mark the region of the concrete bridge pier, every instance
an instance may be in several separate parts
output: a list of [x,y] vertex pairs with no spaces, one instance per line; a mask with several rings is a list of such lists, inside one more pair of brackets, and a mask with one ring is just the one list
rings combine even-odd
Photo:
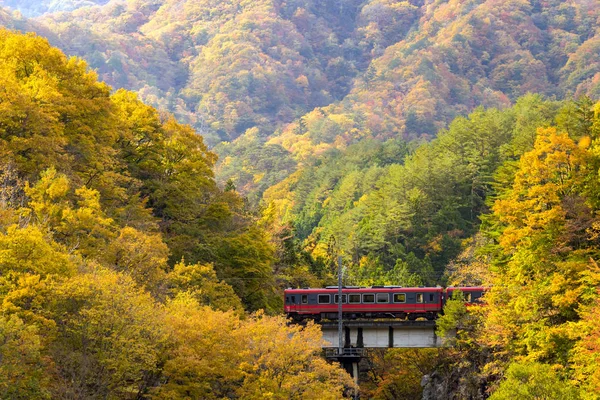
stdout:
[[[365,355],[365,348],[343,348],[341,354],[338,348],[325,348],[325,355],[327,359],[339,362],[346,371],[353,377],[356,384],[359,385],[359,364],[361,360]],[[358,400],[358,394],[355,394],[354,398]]]

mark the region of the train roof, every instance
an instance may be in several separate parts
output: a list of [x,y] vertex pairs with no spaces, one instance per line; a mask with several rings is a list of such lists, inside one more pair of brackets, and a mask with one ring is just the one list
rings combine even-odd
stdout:
[[[373,292],[382,291],[387,291],[392,290],[397,291],[416,292],[420,291],[424,292],[445,290],[452,291],[456,290],[467,291],[485,291],[489,290],[489,287],[477,286],[453,286],[445,288],[445,289],[440,286],[434,287],[413,287],[391,286],[373,286],[369,287],[353,286],[342,286],[342,291],[375,291]],[[296,293],[303,292],[314,293],[319,292],[334,293],[338,291],[338,286],[327,286],[324,288],[289,288],[285,289],[285,292],[291,292]]]
[[[344,291],[358,291],[356,292],[369,291],[375,292],[382,291],[387,291],[391,290],[398,291],[416,292],[421,291],[421,292],[434,291],[441,291],[443,287],[413,287],[391,286],[377,286],[367,287],[347,286],[343,286],[342,289]],[[335,293],[339,290],[337,286],[328,286],[324,288],[289,288],[284,291],[286,292],[301,293],[314,293],[318,292]]]

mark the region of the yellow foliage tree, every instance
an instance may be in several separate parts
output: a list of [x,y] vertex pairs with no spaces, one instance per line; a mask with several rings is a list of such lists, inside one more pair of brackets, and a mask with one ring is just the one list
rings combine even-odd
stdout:
[[[54,168],[50,168],[41,174],[40,180],[33,186],[26,184],[25,191],[30,200],[27,206],[21,210],[22,214],[32,217],[34,222],[53,234],[55,240],[66,245],[72,251],[76,250],[84,256],[96,256],[104,252],[103,248],[115,235],[116,228],[113,219],[106,216],[100,203],[100,195],[98,191],[84,187],[79,188],[72,192],[70,182],[66,175],[58,173]],[[71,201],[73,197],[78,200],[74,206]]]
[[215,311],[199,305],[191,293],[181,293],[167,305],[167,319],[175,345],[170,351],[164,369],[166,383],[155,389],[153,397],[163,399],[197,398],[210,399],[229,398],[252,399],[303,399],[307,398],[334,399],[343,398],[346,390],[356,388],[349,375],[337,366],[329,364],[321,358],[322,335],[318,326],[310,325],[304,328],[297,326],[288,326],[284,317],[269,317],[259,313],[241,322],[233,312]]
[[56,386],[54,396],[58,398],[83,397],[114,399],[135,398],[138,393],[144,392],[159,369],[160,356],[166,344],[167,334],[162,307],[156,304],[150,294],[139,288],[129,276],[101,268],[97,268],[90,273],[78,275],[55,288],[50,297],[52,303],[49,307],[52,317],[57,320],[57,338],[50,346],[50,352],[62,379]]
[[16,314],[8,317],[0,316],[0,397],[7,399],[51,399],[49,389],[51,366],[48,359],[43,356],[41,340],[36,326],[25,324]]
[[594,222],[594,207],[589,195],[592,182],[588,180],[594,163],[592,155],[565,134],[558,134],[554,128],[538,129],[534,149],[522,156],[512,188],[493,205],[494,217],[505,225],[499,239],[505,258],[495,264],[493,286],[486,298],[487,307],[484,334],[487,343],[498,348],[498,353],[530,361],[541,361],[563,367],[568,365],[570,351],[575,342],[569,328],[570,321],[577,320],[580,307],[590,302],[589,291],[600,283],[599,275],[589,273],[591,267],[590,258],[595,252],[589,229]]
[[236,332],[239,328],[240,323],[233,313],[216,311],[199,304],[190,293],[182,293],[167,304],[167,312],[166,321],[171,333],[173,345],[167,356],[163,371],[166,382],[154,390],[153,397],[159,399],[211,399],[232,398],[242,378],[242,374],[238,367],[239,359],[243,344],[238,339]]
[[323,342],[322,334],[318,326],[310,324],[304,328],[294,324],[289,327],[284,317],[267,317],[259,313],[243,323],[240,332],[247,346],[242,352],[243,361],[240,367],[244,374],[244,383],[238,391],[240,398],[302,399],[306,398],[335,399],[342,398],[346,389],[356,389],[350,376],[336,366],[329,364],[319,356]]
[[507,198],[498,200],[492,208],[500,221],[506,223],[507,227],[503,233],[500,243],[506,251],[511,252],[523,242],[528,243],[537,234],[556,234],[565,218],[565,211],[562,204],[564,198],[581,190],[586,176],[589,172],[587,161],[588,153],[565,134],[558,134],[555,128],[539,128],[534,150],[525,154],[521,159],[520,168],[516,175],[514,185]]
[[224,282],[219,280],[212,265],[196,264],[187,265],[183,261],[176,264],[173,269],[168,275],[167,279],[169,287],[169,293],[176,296],[179,293],[186,292],[193,296],[196,301],[201,305],[209,306],[215,310],[226,311],[233,311],[240,316],[243,315],[243,305],[231,286]]
[[55,274],[65,276],[69,276],[75,273],[76,268],[74,263],[63,247],[49,239],[37,226],[29,226],[22,228],[14,225],[9,227],[6,234],[0,234],[0,273],[5,277],[10,274],[19,273],[27,273],[43,275]]
[[166,277],[167,263],[169,251],[160,234],[151,234],[139,231],[131,227],[124,227],[120,231],[118,236],[107,247],[103,259],[112,267],[116,270],[129,274],[137,283],[156,294]]

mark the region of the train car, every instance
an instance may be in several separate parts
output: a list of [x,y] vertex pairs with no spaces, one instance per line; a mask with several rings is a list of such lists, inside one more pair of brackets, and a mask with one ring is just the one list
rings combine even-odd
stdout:
[[[376,286],[372,287],[342,287],[343,318],[347,319],[368,318],[397,318],[413,320],[422,317],[433,321],[442,310],[443,292],[442,287],[410,287],[386,286]],[[320,320],[322,319],[338,319],[338,287],[331,286],[324,288],[287,289],[284,293],[284,309],[287,315],[297,321],[308,319]]]
[[446,288],[445,292],[444,301],[444,305],[446,300],[452,298],[455,291],[459,290],[462,292],[464,300],[467,306],[482,304],[482,297],[489,288],[483,287],[473,287],[468,286],[464,287],[450,287]]

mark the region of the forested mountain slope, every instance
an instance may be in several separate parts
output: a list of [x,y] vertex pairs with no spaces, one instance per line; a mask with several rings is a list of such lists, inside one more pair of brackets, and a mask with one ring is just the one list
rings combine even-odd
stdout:
[[[272,250],[238,195],[220,190],[216,184],[212,169],[217,156],[206,148],[201,137],[188,127],[180,125],[169,115],[160,116],[158,112],[140,102],[134,94],[121,90],[111,95],[107,84],[96,82],[96,74],[87,71],[86,63],[74,58],[67,60],[57,49],[51,48],[41,39],[32,36],[22,37],[2,31],[3,45],[0,54],[3,58],[1,80],[2,122],[0,126],[2,165],[22,181],[36,182],[40,174],[46,174],[49,186],[56,179],[63,187],[47,199],[42,188],[37,201],[43,214],[49,206],[56,215],[47,223],[60,225],[60,238],[68,248],[86,247],[77,234],[81,231],[88,232],[93,254],[104,251],[113,241],[126,245],[128,240],[145,242],[155,250],[157,259],[144,268],[159,268],[141,273],[152,287],[168,262],[172,265],[180,261],[212,263],[231,279],[247,266],[252,268],[255,277],[253,281],[232,283],[241,290],[249,285],[268,287]],[[87,205],[98,220],[97,227],[91,215],[80,225],[60,220],[70,202]],[[257,301],[251,308],[262,308],[268,305],[266,292],[250,289],[247,293]],[[238,253],[235,263],[226,253]],[[159,232],[163,235],[157,244],[155,234]],[[69,188],[81,188],[81,192],[71,192]],[[55,173],[44,172],[50,168],[57,168]],[[44,201],[57,204],[42,205]]]
[[47,14],[37,19],[35,30],[50,29],[52,42],[71,54],[84,57],[108,84],[137,91],[143,101],[174,113],[179,120],[192,124],[211,146],[223,141],[229,142],[215,148],[222,158],[216,170],[221,183],[231,178],[237,188],[257,203],[262,192],[296,170],[298,162],[333,147],[341,148],[370,136],[378,139],[431,137],[458,115],[464,115],[478,106],[506,107],[528,91],[559,97],[598,93],[599,6],[594,0],[546,1],[509,0],[434,1],[344,0],[330,2],[265,0],[250,2],[229,1],[114,0],[101,7],[85,7],[69,13]]
[[378,51],[372,49],[369,54],[378,55],[364,72],[355,79],[351,92],[340,102],[316,109],[283,128],[270,139],[262,139],[254,133],[236,143],[218,146],[217,151],[224,157],[219,167],[220,176],[233,176],[244,192],[271,186],[277,179],[266,169],[257,168],[259,158],[264,159],[264,152],[253,152],[247,148],[282,146],[299,162],[333,148],[342,148],[371,136],[380,140],[397,137],[409,140],[419,137],[432,137],[457,115],[464,115],[477,106],[506,108],[522,95],[533,92],[561,98],[566,96],[597,95],[599,79],[598,32],[599,5],[593,2],[455,2],[449,1],[424,5],[416,11],[419,19],[402,39]]
[[461,241],[478,231],[481,214],[488,211],[487,201],[494,192],[494,173],[504,163],[513,162],[532,147],[536,127],[552,125],[559,121],[563,130],[577,106],[545,100],[536,94],[518,99],[515,106],[502,111],[478,109],[466,118],[458,117],[430,143],[422,145],[410,154],[405,143],[397,139],[381,143],[371,139],[349,146],[345,151],[329,150],[321,160],[309,162],[300,170],[266,191],[264,198],[276,220],[294,227],[297,237],[316,259],[327,260],[329,243],[332,237],[351,265],[357,283],[398,284],[436,284],[442,282],[445,267],[461,250]]
[[453,283],[485,284],[490,286],[484,306],[467,312],[462,299],[445,310],[446,316],[437,324],[441,327],[459,327],[459,332],[453,343],[464,358],[459,362],[453,362],[447,371],[453,370],[452,392],[462,394],[452,398],[489,398],[493,400],[516,398],[596,399],[599,394],[598,353],[598,318],[600,271],[597,261],[600,255],[598,251],[599,162],[600,104],[587,101],[573,110],[564,109],[556,116],[557,126],[540,126],[535,132],[533,145],[516,161],[504,162],[494,173],[494,196],[488,200],[492,210],[483,218],[479,235],[466,248],[454,267]]
[[[254,398],[268,391],[278,398],[301,397],[338,399],[355,385],[344,371],[320,359],[322,333],[315,327],[288,327],[285,318],[246,314],[244,310],[279,309],[280,296],[274,293],[272,266],[275,251],[254,217],[247,212],[238,194],[218,189],[212,173],[216,156],[206,148],[200,135],[139,101],[134,93],[121,90],[112,93],[80,59],[69,58],[35,35],[19,35],[0,28],[0,398],[27,399],[85,398],[96,399],[205,398]],[[260,371],[249,366],[262,365]]]
[[288,123],[316,106],[328,104],[346,94],[356,71],[369,63],[354,49],[345,50],[343,44],[353,32],[358,5],[349,3],[341,8],[333,4],[304,2],[300,4],[263,1],[242,3],[235,1],[141,1],[114,2],[100,8],[84,8],[71,13],[52,14],[39,19],[60,36],[61,43],[56,43],[68,52],[86,57],[102,78],[112,85],[141,91],[142,98],[156,102],[179,115],[188,117],[201,132],[217,140],[232,140],[250,127],[257,126],[270,133],[281,123]]
[[[504,107],[529,92],[562,97],[566,95],[598,94],[598,52],[593,50],[597,45],[599,35],[597,21],[600,16],[600,7],[593,1],[556,1],[542,2],[513,0],[507,1],[439,1],[422,7],[418,28],[405,38],[387,47],[382,56],[375,59],[366,72],[355,83],[352,91],[340,104],[314,111],[286,129],[283,135],[276,140],[292,151],[300,152],[307,147],[298,144],[306,141],[313,146],[323,143],[358,141],[362,135],[384,138],[403,136],[408,138],[434,134],[457,115],[464,115],[477,106],[492,107]],[[583,66],[584,53],[587,66]],[[337,119],[345,122],[336,124]]]
[[17,10],[27,17],[34,17],[51,12],[72,11],[79,8],[105,4],[109,2],[109,0],[1,0],[0,5],[16,10]]

